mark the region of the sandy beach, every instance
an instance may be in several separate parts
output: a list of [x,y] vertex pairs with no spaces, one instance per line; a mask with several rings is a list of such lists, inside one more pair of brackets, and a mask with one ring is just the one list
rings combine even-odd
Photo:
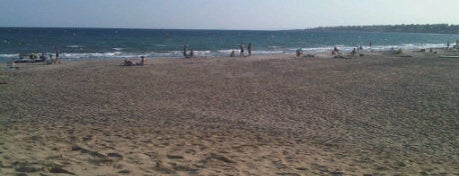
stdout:
[[459,58],[438,58],[441,54],[459,55],[459,51],[430,54],[410,51],[401,55],[366,52],[363,57],[348,59],[334,58],[328,54],[317,55],[313,58],[282,55],[180,59],[169,58],[157,59],[148,58],[145,66],[120,66],[121,60],[67,62],[55,65],[29,64],[17,64],[20,69],[0,71],[0,98],[0,175],[26,175],[30,176],[61,175],[274,175],[286,176],[307,175],[359,175],[364,176],[391,175],[459,175]]

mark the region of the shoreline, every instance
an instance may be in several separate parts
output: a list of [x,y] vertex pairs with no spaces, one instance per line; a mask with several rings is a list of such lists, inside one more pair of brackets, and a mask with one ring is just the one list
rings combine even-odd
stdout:
[[[417,56],[423,56],[422,53],[427,54],[433,54],[429,52],[429,48],[410,49],[406,49],[398,48],[388,49],[390,48],[380,50],[376,49],[366,48],[362,50],[357,50],[356,54],[379,55],[383,54],[388,55],[396,56],[402,54],[396,54],[395,52],[400,49],[406,53],[410,54],[417,53]],[[228,56],[230,55],[207,56],[197,55],[194,59],[228,58],[240,58],[261,57],[265,57],[280,56],[284,57],[295,56],[295,51],[291,50],[291,52],[287,53],[276,53],[256,54],[256,53],[249,57],[245,52],[245,56],[241,56],[237,55],[233,57]],[[82,59],[68,58],[60,59],[67,62],[71,62],[102,61],[109,61],[131,59],[138,59],[143,55],[138,55],[138,57],[125,57],[117,58],[119,57],[97,58],[97,57]],[[299,58],[307,57],[312,58],[306,55],[312,55],[317,56],[320,58],[328,58],[336,56],[330,54],[333,48],[329,48],[330,52],[320,51],[312,51],[307,48],[303,48],[304,55]],[[435,54],[439,53],[440,54],[454,53],[454,54],[458,53],[458,50],[452,48],[446,51],[445,47],[437,47],[435,48],[430,48],[434,50]],[[175,56],[171,57],[164,56],[148,57],[148,59],[152,60],[161,59],[189,59],[182,56]],[[344,50],[341,49],[338,55],[345,56],[349,56],[353,48],[349,48]]]
[[[161,53],[163,52],[153,52],[125,53],[118,48],[114,51],[110,52],[82,53],[61,53],[61,59],[65,61],[82,61],[101,60],[99,61],[118,59],[134,59],[143,56],[153,59],[174,58],[183,58],[182,53],[184,51],[172,51]],[[397,49],[401,49],[405,51],[418,51],[422,49],[428,50],[430,48],[437,50],[445,50],[447,44],[430,44],[433,46],[425,46],[424,44],[419,46],[384,46],[364,47],[363,52],[367,53],[372,52],[378,53],[391,51],[391,48]],[[228,57],[232,50],[236,51],[237,54],[240,49],[205,50],[195,50],[195,55],[199,58],[213,58]],[[285,48],[281,50],[257,50],[253,51],[253,55],[259,56],[282,55],[286,55],[295,54],[296,48]],[[321,55],[325,55],[329,53],[333,50],[333,45],[328,47],[310,48],[302,48],[306,54]],[[0,63],[12,62],[10,61],[16,59],[19,54],[12,54],[4,53],[0,55]],[[355,46],[344,46],[338,45],[340,50],[346,53],[350,53],[353,48],[358,48]],[[45,53],[45,56],[55,53]]]
[[349,59],[333,58],[329,53],[311,58],[282,55],[180,59],[148,59],[146,66],[127,67],[118,65],[123,60],[71,62],[55,65],[17,64],[22,68],[12,71],[0,71],[2,77],[8,84],[0,84],[0,132],[0,143],[1,173],[8,175],[23,173],[30,175],[68,173],[79,175],[219,175],[223,174],[242,175],[390,175],[400,174],[413,175],[458,174],[458,150],[457,131],[458,100],[459,60],[452,58],[439,59],[441,51],[434,55],[408,51],[400,55],[390,55],[378,52],[366,54]]

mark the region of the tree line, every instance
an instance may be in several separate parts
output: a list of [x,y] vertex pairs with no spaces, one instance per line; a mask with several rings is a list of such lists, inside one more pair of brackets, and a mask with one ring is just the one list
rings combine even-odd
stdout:
[[380,25],[358,26],[346,26],[324,27],[318,27],[304,30],[309,31],[331,31],[335,32],[335,31],[358,32],[394,32],[417,33],[428,33],[451,34],[459,34],[459,25],[441,24],[411,24],[407,25],[404,24],[400,25]]

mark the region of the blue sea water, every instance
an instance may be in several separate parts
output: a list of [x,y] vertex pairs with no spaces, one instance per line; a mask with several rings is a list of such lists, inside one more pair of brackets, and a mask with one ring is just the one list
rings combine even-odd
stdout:
[[0,28],[0,62],[5,62],[18,58],[20,54],[40,53],[53,54],[56,48],[60,50],[60,57],[64,60],[84,60],[137,58],[143,55],[149,58],[176,57],[182,57],[183,47],[186,44],[193,49],[198,57],[228,56],[232,50],[239,51],[239,45],[243,42],[246,48],[249,42],[253,44],[253,54],[257,55],[266,54],[294,53],[297,48],[302,48],[307,52],[313,53],[330,51],[335,46],[346,51],[360,45],[368,49],[371,40],[373,50],[387,50],[391,48],[414,49],[444,47],[449,40],[452,44],[459,39],[459,35],[443,34],[386,33],[336,32],[279,31],[207,30],[181,30],[159,29],[113,29],[69,28]]

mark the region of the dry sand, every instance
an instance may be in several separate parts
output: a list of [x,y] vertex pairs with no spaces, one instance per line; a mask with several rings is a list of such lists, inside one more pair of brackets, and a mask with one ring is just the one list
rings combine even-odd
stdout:
[[0,84],[0,175],[224,175],[439,175],[459,175],[459,59],[440,57],[423,53],[409,53],[412,57],[401,57],[367,52],[364,57],[356,57],[352,59],[335,59],[325,54],[315,58],[298,58],[288,55],[256,56],[240,58],[149,59],[146,66],[132,67],[119,66],[120,61],[101,61],[69,62],[59,65],[19,64],[20,70],[0,71],[0,80],[8,84]]

